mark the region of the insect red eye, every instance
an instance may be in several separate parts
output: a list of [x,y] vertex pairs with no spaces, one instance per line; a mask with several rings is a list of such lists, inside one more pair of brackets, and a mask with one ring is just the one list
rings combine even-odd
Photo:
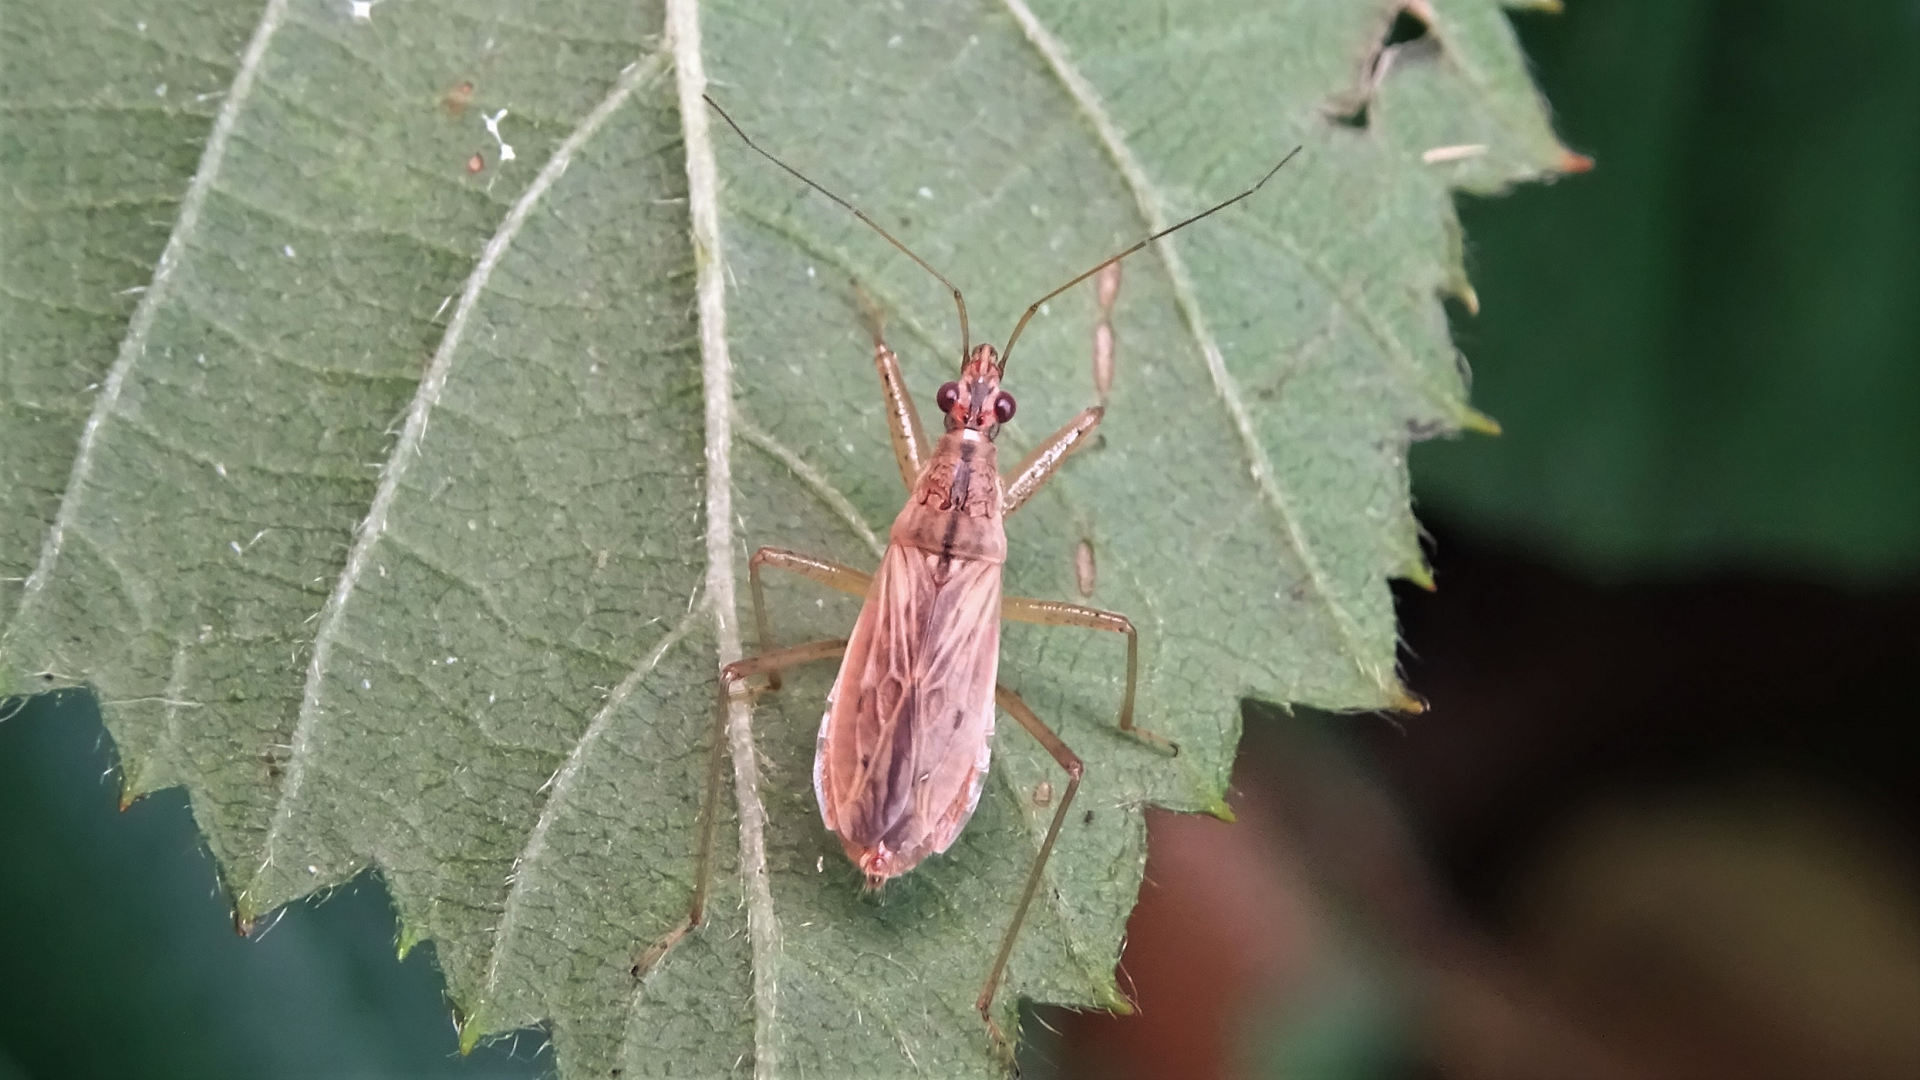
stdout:
[[1009,394],[1002,392],[997,397],[994,408],[996,420],[1002,424],[1009,422],[1015,414],[1017,406],[1014,398]]
[[936,396],[936,404],[939,411],[945,413],[951,411],[958,401],[960,389],[957,383],[949,381],[940,387]]

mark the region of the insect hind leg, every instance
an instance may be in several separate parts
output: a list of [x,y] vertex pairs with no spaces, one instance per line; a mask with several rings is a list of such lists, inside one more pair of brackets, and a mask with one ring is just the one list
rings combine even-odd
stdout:
[[734,661],[722,668],[717,683],[717,700],[710,735],[709,761],[698,826],[695,886],[687,916],[636,956],[629,970],[633,980],[640,980],[688,934],[704,921],[704,912],[710,890],[721,786],[728,749],[726,730],[736,685],[757,674],[772,675],[782,669],[839,656],[847,648],[845,638],[811,642]]
[[1177,755],[1180,749],[1176,743],[1154,732],[1136,726],[1133,721],[1139,663],[1138,633],[1130,619],[1120,613],[1064,602],[1008,596],[1002,599],[1002,616],[1008,620],[1039,625],[1073,626],[1122,634],[1127,638],[1127,672],[1124,694],[1117,724],[1122,732],[1169,754]]
[[1060,797],[1057,809],[1032,864],[1026,882],[976,1003],[976,1007],[986,1025],[995,1050],[1004,1060],[1011,1061],[1014,1048],[992,1016],[992,1004],[1032,901],[1043,881],[1043,873],[1081,781],[1084,770],[1083,761],[1032,710],[1015,692],[1003,686],[995,686],[995,701],[1041,744],[1067,774],[1068,781]]

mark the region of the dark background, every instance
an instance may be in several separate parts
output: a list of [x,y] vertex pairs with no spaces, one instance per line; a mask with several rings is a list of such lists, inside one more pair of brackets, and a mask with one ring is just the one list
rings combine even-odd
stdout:
[[[1155,814],[1152,863],[1122,969],[1140,1009],[1129,1019],[1043,1010],[1031,1017],[1030,1077],[1487,1078],[1920,1078],[1920,755],[1913,752],[1920,630],[1920,2],[1582,0],[1564,14],[1514,16],[1565,141],[1598,161],[1593,173],[1462,206],[1481,314],[1454,311],[1454,333],[1478,373],[1474,399],[1507,433],[1420,447],[1413,466],[1440,590],[1401,589],[1408,680],[1433,706],[1419,718],[1293,716],[1252,703],[1234,797],[1240,824]],[[267,934],[239,939],[178,791],[116,813],[111,749],[86,694],[34,699],[0,729],[0,1077],[536,1076],[551,1068],[536,1036],[459,1057],[429,945],[396,963],[392,908],[374,880],[293,907]]]

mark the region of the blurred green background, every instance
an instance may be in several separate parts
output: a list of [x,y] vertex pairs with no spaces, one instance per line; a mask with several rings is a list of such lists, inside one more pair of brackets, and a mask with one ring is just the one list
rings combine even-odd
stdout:
[[[1414,454],[1415,490],[1434,541],[1439,594],[1403,594],[1410,679],[1434,710],[1399,727],[1376,719],[1292,717],[1252,705],[1237,795],[1241,826],[1157,817],[1150,880],[1124,962],[1142,1014],[1125,1020],[1044,1012],[1025,1065],[1030,1076],[1488,1077],[1919,1076],[1920,954],[1912,679],[1920,649],[1920,4],[1577,0],[1563,14],[1514,17],[1565,141],[1598,161],[1593,173],[1461,206],[1480,314],[1454,310],[1455,335],[1476,369],[1475,404],[1504,423],[1506,435],[1423,446]],[[0,1077],[541,1076],[551,1064],[534,1032],[460,1059],[429,946],[397,963],[389,901],[375,878],[293,908],[254,941],[239,938],[180,795],[169,792],[117,813],[112,750],[84,693],[5,705],[0,734]]]
[[1498,538],[1594,576],[1651,578],[1741,570],[1866,586],[1911,579],[1920,563],[1920,48],[1920,7],[1906,0],[1846,3],[1589,0],[1560,15],[1517,19],[1563,139],[1599,162],[1594,174],[1462,207],[1470,266],[1484,314],[1455,320],[1456,337],[1476,369],[1475,404],[1504,422],[1504,437],[1426,446],[1413,458],[1420,502],[1471,535]]

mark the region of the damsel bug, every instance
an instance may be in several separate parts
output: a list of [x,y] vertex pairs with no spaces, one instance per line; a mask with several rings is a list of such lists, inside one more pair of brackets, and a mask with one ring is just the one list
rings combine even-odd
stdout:
[[[994,438],[1015,413],[1014,399],[1000,385],[1021,331],[1046,302],[1152,242],[1254,194],[1300,150],[1297,146],[1248,190],[1137,242],[1046,294],[1027,308],[998,354],[991,344],[971,345],[962,290],[858,209],[760,147],[709,97],[707,102],[749,148],[857,217],[951,290],[961,330],[960,372],[935,395],[946,431],[930,444],[876,313],[869,311],[877,366],[897,465],[910,497],[890,529],[888,546],[874,575],[787,549],[761,547],[748,562],[761,654],[725,665],[720,675],[713,749],[701,819],[698,884],[687,921],[651,949],[636,968],[642,971],[702,920],[708,887],[728,703],[738,682],[759,674],[776,690],[784,668],[845,654],[819,732],[813,780],[823,820],[874,889],[951,845],[975,810],[988,768],[996,703],[1039,741],[1068,777],[976,1003],[998,1051],[1011,1049],[990,1014],[993,997],[1081,780],[1083,762],[1014,692],[996,683],[1000,620],[1076,626],[1126,635],[1128,672],[1117,724],[1122,731],[1172,753],[1177,747],[1133,723],[1139,635],[1126,616],[1076,604],[1001,595],[1001,574],[1007,551],[1004,520],[1030,499],[1100,424],[1104,406],[1089,407],[1041,443],[1008,475],[998,473]],[[865,599],[850,638],[774,647],[760,578],[764,568],[781,569]]]

